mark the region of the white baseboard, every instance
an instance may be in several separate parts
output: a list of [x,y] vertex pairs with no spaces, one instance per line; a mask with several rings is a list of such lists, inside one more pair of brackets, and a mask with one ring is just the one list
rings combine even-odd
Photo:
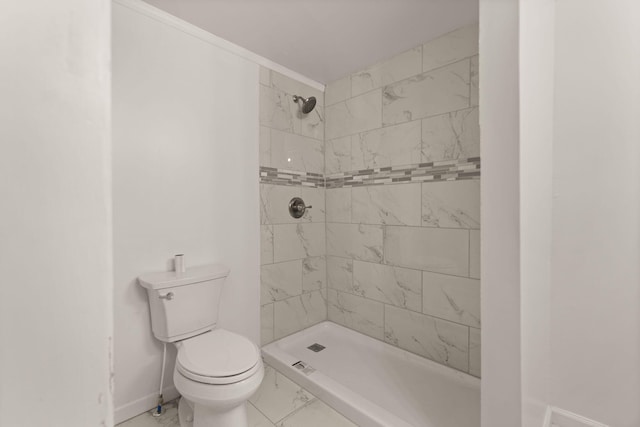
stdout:
[[[114,414],[114,418],[115,424],[118,424],[136,416],[146,411],[151,410],[157,405],[157,400],[158,396],[156,392],[116,408]],[[174,386],[163,389],[163,398],[165,402],[179,397],[179,393]]]
[[608,425],[598,422],[568,411],[555,407],[548,406],[546,415],[544,427],[609,427]]

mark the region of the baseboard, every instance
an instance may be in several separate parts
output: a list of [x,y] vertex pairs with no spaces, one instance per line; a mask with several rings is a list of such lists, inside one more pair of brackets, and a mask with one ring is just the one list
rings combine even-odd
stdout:
[[548,406],[546,415],[544,427],[609,427],[608,425],[598,422],[568,411],[555,407]]
[[[157,404],[157,400],[158,396],[156,392],[116,408],[114,414],[114,418],[115,424],[118,424],[136,416],[146,411],[153,409]],[[179,397],[179,393],[174,386],[163,389],[163,397],[165,401],[169,401]]]

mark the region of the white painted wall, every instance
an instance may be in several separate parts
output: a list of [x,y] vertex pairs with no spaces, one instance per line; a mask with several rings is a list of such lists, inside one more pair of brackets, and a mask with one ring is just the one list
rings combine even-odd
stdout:
[[551,308],[551,369],[553,405],[615,427],[637,427],[640,423],[640,95],[640,4],[635,0],[561,0],[556,2],[556,55],[553,171],[553,234]]
[[[136,284],[136,277],[143,273],[171,269],[170,260],[175,253],[185,253],[188,265],[221,262],[232,268],[223,292],[219,326],[243,334],[259,344],[259,257],[258,156],[258,66],[175,27],[134,10],[120,2],[114,3],[113,78],[114,248],[115,306],[116,421],[135,415],[153,406],[159,383],[162,347],[152,334],[146,293]],[[172,373],[175,354],[172,347],[165,381],[168,395],[172,395]]]
[[[640,87],[637,77],[640,73],[640,4],[632,0],[599,1],[589,0],[532,1],[528,0],[480,0],[481,114],[483,177],[483,307],[483,426],[540,426],[544,420],[543,405],[549,404],[575,422],[580,416],[616,427],[640,426],[640,268],[640,170]],[[501,219],[509,226],[518,219],[518,229],[496,228],[495,219]],[[519,257],[509,253],[514,239],[519,239]],[[503,46],[518,39],[518,54]],[[507,132],[519,121],[519,138]],[[519,266],[520,276],[507,275]],[[519,109],[512,100],[519,93]],[[520,212],[513,206],[518,197]],[[518,191],[509,191],[517,181]]]
[[482,168],[481,191],[481,211],[482,223],[481,246],[482,259],[481,274],[482,291],[481,302],[482,324],[482,426],[487,427],[517,427],[521,422],[520,311],[520,268],[519,131],[518,0],[480,0],[480,115]]
[[110,389],[112,318],[110,146],[110,2],[106,0],[68,0],[63,2],[10,0],[0,3],[0,138],[2,149],[0,157],[0,270],[2,292],[0,301],[0,426],[15,427],[62,425],[76,427],[111,425],[113,407]]
[[[520,259],[521,377],[522,427],[539,427],[543,425],[550,396],[549,374],[550,370],[550,323],[552,176],[554,76],[554,46],[555,42],[554,25],[555,0],[521,0],[519,22],[520,144]],[[498,347],[490,351],[500,351]]]

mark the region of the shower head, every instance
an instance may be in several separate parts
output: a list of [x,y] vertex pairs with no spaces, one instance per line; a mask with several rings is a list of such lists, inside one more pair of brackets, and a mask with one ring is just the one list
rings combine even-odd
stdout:
[[293,95],[293,98],[294,102],[299,103],[299,101],[302,101],[301,110],[303,114],[307,114],[311,112],[314,108],[316,104],[316,98],[312,96],[308,98],[305,98],[301,96],[295,95]]

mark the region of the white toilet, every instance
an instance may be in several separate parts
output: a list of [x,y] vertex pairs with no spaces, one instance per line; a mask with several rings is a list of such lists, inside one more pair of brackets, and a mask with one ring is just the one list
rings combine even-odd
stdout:
[[174,372],[174,384],[182,396],[179,405],[180,427],[247,427],[245,402],[258,388],[264,376],[264,369],[259,348],[246,337],[216,327],[221,291],[229,270],[226,266],[217,264],[190,268],[183,273],[171,272],[155,273],[139,277],[139,283],[147,289],[150,307],[153,333],[161,341],[174,343],[178,351]]

